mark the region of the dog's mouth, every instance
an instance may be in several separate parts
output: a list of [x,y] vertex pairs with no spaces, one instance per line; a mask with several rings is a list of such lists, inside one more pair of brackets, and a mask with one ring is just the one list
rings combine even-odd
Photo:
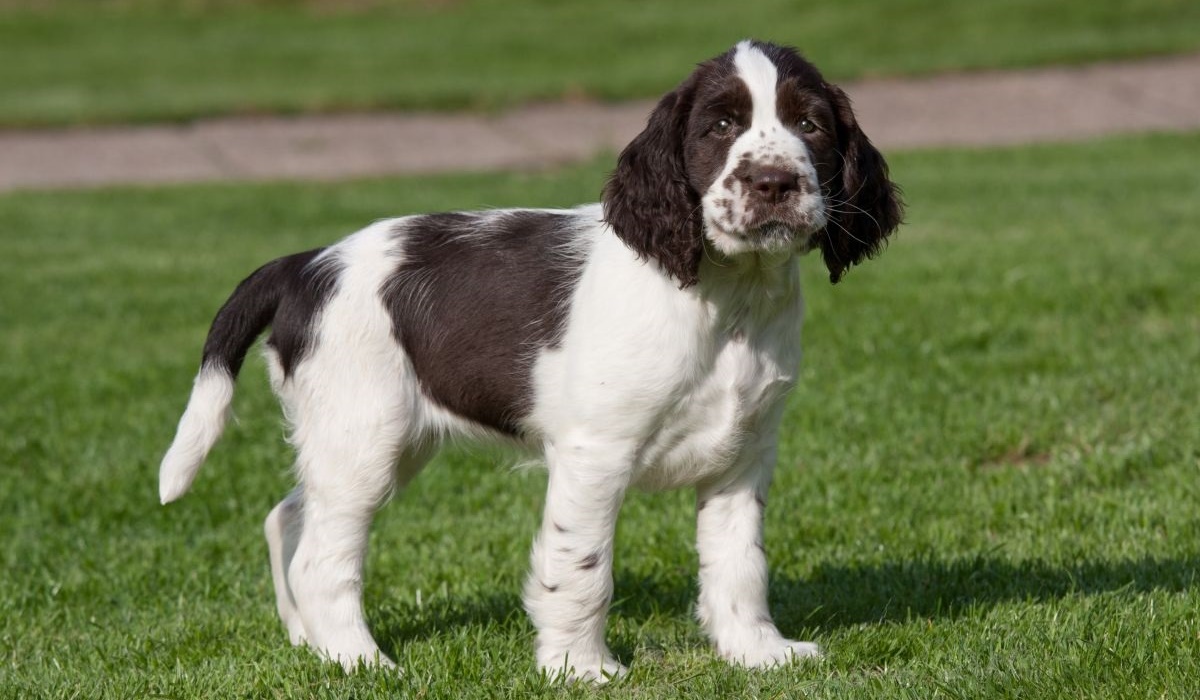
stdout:
[[746,203],[742,207],[733,208],[728,200],[719,200],[711,212],[706,212],[706,224],[708,235],[722,252],[729,254],[756,252],[779,253],[790,251],[804,253],[810,249],[827,222],[826,208],[822,197],[810,195],[793,195],[775,203],[758,202]]
[[770,217],[760,223],[756,222],[746,228],[747,238],[768,247],[797,244],[803,246],[819,231],[826,225],[826,216],[823,209],[802,211],[791,210],[784,214]]
[[748,220],[745,229],[750,235],[768,238],[775,238],[786,235],[795,238],[802,238],[824,227],[827,220],[823,198],[805,193],[795,192],[775,203],[756,202],[747,205]]
[[756,226],[747,228],[743,235],[744,239],[756,250],[768,252],[780,252],[794,248],[800,237],[800,231],[791,223],[777,220],[771,220]]
[[752,238],[756,238],[765,242],[779,241],[782,242],[789,242],[797,236],[799,230],[796,226],[780,220],[770,220],[752,229],[748,232]]

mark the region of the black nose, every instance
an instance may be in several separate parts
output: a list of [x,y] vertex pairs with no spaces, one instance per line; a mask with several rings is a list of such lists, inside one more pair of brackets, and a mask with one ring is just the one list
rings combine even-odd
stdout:
[[782,200],[786,194],[799,188],[799,173],[773,166],[761,166],[751,171],[745,179],[746,183],[753,195],[764,201],[774,204]]

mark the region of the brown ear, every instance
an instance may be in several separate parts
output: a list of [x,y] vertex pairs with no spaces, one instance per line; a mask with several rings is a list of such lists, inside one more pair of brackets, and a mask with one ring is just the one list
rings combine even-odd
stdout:
[[842,166],[830,193],[832,208],[830,220],[820,240],[823,258],[829,270],[831,282],[837,283],[848,268],[879,253],[888,237],[902,222],[903,206],[898,187],[889,180],[888,167],[883,157],[858,126],[848,97],[837,85],[827,84],[836,117],[838,148]]
[[689,186],[684,162],[683,147],[696,81],[689,79],[677,89],[663,97],[650,116],[647,126],[620,154],[616,168],[605,186],[602,197],[605,218],[620,239],[641,257],[654,260],[684,287],[696,284],[703,251],[699,195]]

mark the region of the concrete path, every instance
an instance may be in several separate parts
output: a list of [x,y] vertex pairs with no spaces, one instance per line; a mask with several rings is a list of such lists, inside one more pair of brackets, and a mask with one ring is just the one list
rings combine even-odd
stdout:
[[[641,129],[654,102],[642,101],[620,104],[554,104],[530,106],[498,115],[396,113],[212,119],[185,125],[89,128],[58,130],[0,130],[0,191],[37,188],[90,187],[111,184],[283,179],[323,180],[390,174],[418,174],[542,167],[584,160],[604,151],[617,151]],[[897,80],[874,80],[845,84],[868,135],[885,150],[1085,139],[1115,133],[1200,129],[1200,53],[1127,63],[1113,63],[1012,72],[986,72]]]

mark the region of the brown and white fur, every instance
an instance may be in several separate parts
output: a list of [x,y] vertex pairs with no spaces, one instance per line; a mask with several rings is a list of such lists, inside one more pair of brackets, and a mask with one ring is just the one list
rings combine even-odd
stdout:
[[858,127],[846,95],[791,49],[748,40],[702,65],[654,108],[646,128],[622,153],[599,204],[564,210],[505,210],[412,216],[378,222],[329,247],[278,259],[257,270],[239,286],[213,321],[189,404],[161,466],[160,493],[164,504],[183,496],[222,431],[242,360],[260,332],[272,327],[264,352],[290,427],[300,485],[268,515],[265,526],[279,615],[293,640],[351,668],[360,662],[390,664],[368,631],[361,602],[363,562],[373,514],[390,495],[406,486],[446,439],[501,437],[541,455],[549,474],[542,524],[535,541],[523,600],[537,630],[536,663],[552,675],[599,680],[624,671],[604,642],[605,619],[612,594],[613,532],[626,489],[695,488],[700,586],[698,616],[720,655],[732,662],[760,668],[819,653],[816,644],[785,639],[769,616],[762,524],[785,398],[796,377],[803,306],[796,258],[818,247],[835,283],[850,266],[874,254],[901,221],[900,201],[883,159]]

